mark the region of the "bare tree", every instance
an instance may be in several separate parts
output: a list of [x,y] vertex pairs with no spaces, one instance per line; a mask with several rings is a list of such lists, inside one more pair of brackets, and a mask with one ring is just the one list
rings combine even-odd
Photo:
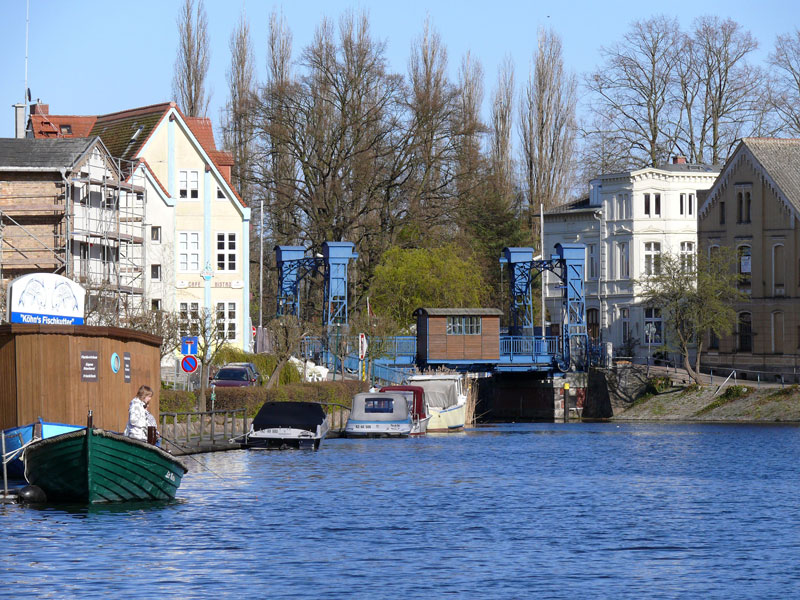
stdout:
[[533,65],[523,92],[519,111],[522,160],[529,230],[534,230],[534,213],[539,210],[540,203],[548,210],[564,200],[573,174],[576,125],[576,78],[564,70],[561,40],[555,32],[540,29],[538,35],[538,47],[533,57]]
[[216,356],[225,345],[224,332],[218,325],[217,316],[215,312],[206,308],[201,308],[196,315],[191,316],[192,321],[189,326],[189,330],[198,337],[198,349],[196,355],[201,366],[200,379],[200,393],[197,399],[197,411],[204,411],[206,407],[206,395],[208,383],[210,365],[214,363]]
[[492,132],[490,158],[492,176],[495,192],[502,199],[510,202],[513,194],[513,167],[511,138],[514,88],[514,66],[509,56],[503,62],[498,73],[498,81],[493,100],[491,113],[492,125]]
[[692,125],[693,138],[691,144],[694,162],[717,164],[725,161],[736,139],[751,133],[760,113],[758,107],[763,105],[761,92],[764,82],[762,71],[746,62],[748,55],[757,49],[758,44],[751,34],[731,19],[723,20],[716,16],[705,16],[696,19],[692,42],[687,46],[693,66],[687,75],[696,77],[696,82],[688,82],[696,93],[692,104],[683,106],[687,113],[684,122]]
[[793,33],[777,36],[774,50],[769,57],[769,61],[774,70],[774,88],[771,97],[771,103],[778,115],[786,131],[791,135],[800,136],[800,29],[796,29]]
[[129,320],[128,325],[130,328],[152,334],[162,338],[162,343],[160,347],[160,355],[161,361],[180,347],[181,341],[179,322],[178,316],[174,313],[161,310],[151,310],[149,311],[144,311],[134,316]]
[[195,9],[195,0],[185,0],[177,21],[179,34],[178,49],[173,80],[173,95],[187,116],[206,116],[209,99],[206,94],[206,78],[209,65],[210,53],[206,14],[203,0],[198,1]]
[[277,360],[277,364],[266,385],[266,389],[271,389],[279,380],[280,375],[288,360],[294,353],[298,352],[301,339],[308,334],[302,322],[296,317],[292,315],[286,315],[272,320],[267,326],[271,341],[274,354]]
[[[601,113],[595,113],[589,123],[581,127],[580,132],[581,145],[580,150],[580,181],[587,186],[590,181],[602,174],[620,172],[624,171],[629,167],[628,156],[628,148],[623,134],[616,129],[611,118]],[[588,187],[583,191],[588,194]]]
[[465,196],[472,193],[482,179],[480,172],[483,167],[483,157],[481,151],[481,137],[488,131],[480,116],[484,93],[483,82],[484,76],[481,64],[468,53],[462,59],[457,87],[457,108],[453,115],[456,144],[457,178],[457,193],[463,206]]
[[665,161],[674,147],[680,115],[680,105],[673,92],[676,79],[678,58],[681,45],[681,36],[677,20],[662,15],[642,21],[634,22],[622,42],[601,49],[600,53],[604,60],[603,64],[587,78],[586,85],[595,95],[593,102],[595,111],[606,116],[629,149],[627,158],[631,166],[656,166]]
[[231,64],[227,75],[230,97],[224,111],[223,136],[223,147],[232,154],[234,162],[231,174],[231,178],[234,186],[243,197],[250,198],[249,181],[253,159],[254,129],[252,114],[255,97],[254,57],[248,22],[243,12],[236,29],[232,34],[229,44],[231,55]]

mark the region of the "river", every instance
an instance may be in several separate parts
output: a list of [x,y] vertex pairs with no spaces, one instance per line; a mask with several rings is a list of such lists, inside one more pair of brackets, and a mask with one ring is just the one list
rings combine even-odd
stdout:
[[235,451],[195,456],[174,502],[156,505],[0,507],[3,541],[0,597],[73,598],[638,598],[787,598],[800,596],[800,512],[798,503],[800,472],[800,428],[793,425],[577,424],[510,424],[483,426],[462,433],[401,440],[326,439],[320,451],[249,452]]

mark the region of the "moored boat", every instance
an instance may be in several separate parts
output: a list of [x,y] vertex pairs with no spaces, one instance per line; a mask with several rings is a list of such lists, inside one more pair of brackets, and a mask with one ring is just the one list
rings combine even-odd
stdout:
[[412,420],[412,428],[410,432],[411,436],[425,435],[431,417],[426,411],[424,400],[424,389],[419,386],[386,386],[381,388],[379,392],[398,392],[403,394],[406,398]]
[[438,374],[434,375],[415,375],[408,378],[408,384],[424,388],[424,397],[426,410],[430,417],[427,428],[427,432],[450,432],[463,429],[466,417],[466,394],[463,389],[463,376],[458,374]]
[[312,402],[267,402],[261,408],[252,423],[250,431],[245,435],[243,445],[251,449],[273,449],[299,448],[318,449],[329,430],[328,419],[321,404]]
[[81,426],[47,422],[40,418],[38,422],[7,429],[2,432],[5,437],[5,454],[2,459],[6,462],[7,476],[11,479],[24,479],[24,465],[22,459],[22,448],[36,439],[44,439],[83,428]]
[[24,450],[25,477],[29,484],[39,486],[51,502],[78,502],[97,503],[173,499],[187,469],[182,462],[156,446],[115,433],[89,427],[33,442]]
[[345,437],[406,437],[410,435],[413,424],[406,397],[403,392],[371,392],[356,394],[353,398],[351,410],[345,429]]

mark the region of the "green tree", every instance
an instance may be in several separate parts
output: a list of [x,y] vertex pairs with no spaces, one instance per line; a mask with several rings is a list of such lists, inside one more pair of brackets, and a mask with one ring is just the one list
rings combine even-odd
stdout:
[[[734,304],[748,297],[738,289],[739,277],[735,268],[735,254],[727,248],[715,248],[708,257],[700,253],[693,255],[662,254],[656,266],[657,273],[640,282],[648,305],[659,307],[663,312],[666,325],[671,334],[671,343],[680,352],[686,371],[699,384],[699,370],[704,338],[711,333],[718,337],[732,333],[735,327],[737,317]],[[695,364],[691,364],[690,351],[693,347],[696,351]]]
[[394,247],[388,250],[375,270],[370,291],[370,296],[376,313],[389,316],[402,327],[413,324],[412,312],[419,307],[480,307],[488,294],[488,289],[481,275],[479,266],[473,258],[465,255],[464,249],[452,243],[435,249],[405,249]]

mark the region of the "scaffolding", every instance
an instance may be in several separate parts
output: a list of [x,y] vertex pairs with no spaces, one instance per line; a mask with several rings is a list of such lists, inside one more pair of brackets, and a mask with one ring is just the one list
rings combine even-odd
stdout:
[[[0,192],[0,282],[31,272],[51,272],[61,274],[82,284],[88,291],[88,314],[104,315],[105,324],[120,324],[129,316],[143,310],[146,281],[144,236],[146,196],[144,174],[138,163],[112,158],[96,147],[82,162],[70,171],[61,171],[60,181],[26,173],[25,181],[16,181],[12,193]],[[43,193],[39,190],[50,188],[55,193]]]

